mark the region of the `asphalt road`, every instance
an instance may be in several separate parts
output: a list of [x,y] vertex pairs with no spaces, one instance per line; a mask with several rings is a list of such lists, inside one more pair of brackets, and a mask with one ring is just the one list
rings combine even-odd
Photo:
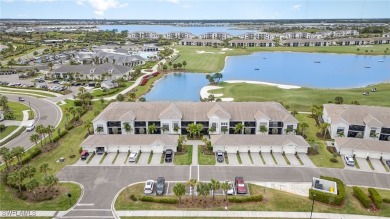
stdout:
[[99,209],[103,212],[99,218],[113,218],[112,212],[110,212],[112,202],[116,194],[123,188],[130,184],[143,181],[150,179],[155,179],[159,176],[164,176],[167,181],[187,181],[190,177],[197,178],[201,181],[208,181],[212,178],[219,180],[233,179],[236,176],[243,176],[247,182],[253,181],[262,182],[311,182],[312,177],[319,177],[320,175],[333,176],[339,178],[349,185],[356,185],[386,188],[390,188],[390,174],[387,174],[339,169],[319,168],[291,167],[262,167],[248,166],[246,167],[214,166],[139,166],[135,167],[131,166],[67,166],[57,175],[61,181],[74,181],[84,185],[84,195],[79,204],[74,209],[63,217],[82,217],[86,216],[93,217],[95,209]]
[[[13,101],[18,102],[18,97],[22,97],[25,99],[24,104],[29,105],[29,103],[35,114],[35,125],[43,124],[44,126],[51,125],[55,127],[60,123],[62,116],[61,110],[58,106],[51,102],[45,99],[28,96],[7,94],[3,95],[7,96],[9,101]],[[21,146],[26,149],[30,148],[33,144],[29,139],[30,136],[36,132],[34,131],[32,132],[24,132],[16,138],[4,145],[4,146],[9,148],[13,148],[17,146]]]

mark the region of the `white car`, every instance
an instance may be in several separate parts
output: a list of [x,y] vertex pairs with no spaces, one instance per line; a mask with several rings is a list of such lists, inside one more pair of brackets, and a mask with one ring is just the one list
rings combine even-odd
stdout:
[[29,132],[34,130],[35,126],[34,124],[31,124],[26,127],[26,131]]
[[152,194],[154,189],[154,181],[152,180],[147,180],[145,184],[144,190],[144,194]]
[[234,186],[233,182],[229,181],[227,181],[230,187],[230,188],[231,189],[227,190],[227,194],[230,195],[234,195]]
[[136,160],[138,156],[138,152],[131,152],[129,156],[129,162],[136,162]]
[[345,155],[344,159],[345,159],[346,164],[349,166],[355,166],[353,157],[349,155]]

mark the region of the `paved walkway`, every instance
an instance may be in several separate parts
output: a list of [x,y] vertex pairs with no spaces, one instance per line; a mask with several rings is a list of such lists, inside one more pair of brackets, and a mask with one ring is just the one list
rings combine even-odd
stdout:
[[[117,211],[116,214],[122,217],[186,217],[209,217],[232,218],[242,218],[246,217],[253,218],[310,218],[310,212],[283,212],[261,211],[154,211]],[[370,216],[343,214],[325,213],[321,213],[313,212],[312,218],[343,219],[374,219],[385,218],[387,217]]]
[[187,145],[191,145],[193,146],[192,157],[192,164],[190,165],[194,166],[198,165],[198,147],[199,145],[203,145],[204,143],[202,141],[198,140],[187,140]]
[[35,120],[28,120],[29,116],[29,113],[27,113],[31,110],[24,110],[23,113],[23,117],[22,121],[6,120],[2,121],[1,124],[4,124],[6,126],[20,126],[17,128],[12,132],[8,135],[1,139],[0,142],[2,142],[4,141],[11,136],[19,131],[22,127],[26,126]]

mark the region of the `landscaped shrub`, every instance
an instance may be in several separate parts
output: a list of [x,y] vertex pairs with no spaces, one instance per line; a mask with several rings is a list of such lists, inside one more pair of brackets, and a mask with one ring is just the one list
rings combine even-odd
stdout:
[[29,162],[35,157],[42,153],[41,149],[37,148],[35,148],[30,152],[32,153],[27,153],[23,158],[21,162],[23,164],[25,164]]
[[330,161],[333,163],[337,163],[338,162],[337,158],[332,157],[331,159],[330,157]]
[[370,197],[376,208],[381,209],[382,207],[383,201],[381,196],[376,189],[372,188],[369,188],[368,190]]
[[362,189],[356,186],[355,187],[354,185],[353,190],[354,195],[365,208],[369,208],[371,204],[371,201],[367,194],[366,194],[361,190]]
[[177,199],[169,198],[155,198],[148,196],[144,196],[140,198],[141,201],[148,202],[162,203],[167,204],[178,204],[178,200]]
[[341,205],[345,199],[345,186],[343,182],[339,179],[331,177],[328,177],[322,176],[319,178],[329,180],[329,181],[333,181],[337,183],[337,188],[338,194],[336,195],[330,193],[322,192],[317,190],[311,189],[309,191],[309,195],[310,199],[314,199],[313,198],[314,193],[316,195],[315,200],[325,203],[338,206],[339,205]]
[[263,196],[262,195],[259,195],[255,196],[250,196],[241,198],[235,197],[236,196],[230,197],[228,198],[229,202],[236,203],[253,202],[261,202],[263,200]]
[[137,201],[137,197],[133,194],[132,195],[131,193],[130,198],[132,201]]
[[384,197],[383,202],[388,203],[390,203],[390,199],[389,198],[385,198]]
[[82,106],[82,101],[77,99],[75,100],[74,101],[74,106]]

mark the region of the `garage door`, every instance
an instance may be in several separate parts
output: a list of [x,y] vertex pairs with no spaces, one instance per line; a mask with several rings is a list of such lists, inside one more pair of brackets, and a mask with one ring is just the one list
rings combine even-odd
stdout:
[[224,152],[225,151],[225,147],[221,146],[213,146],[213,150],[214,152],[219,151],[219,150]]
[[294,146],[287,146],[283,147],[283,149],[284,153],[293,154],[295,154],[296,150],[296,147]]
[[252,154],[252,152],[255,153],[259,153],[261,151],[261,147],[255,146],[250,146],[249,149]]
[[382,153],[382,159],[390,160],[390,153]]
[[380,159],[381,155],[381,153],[379,152],[370,152],[369,154],[369,158],[376,159]]
[[116,153],[118,149],[118,146],[108,146],[107,152],[112,153]]
[[283,147],[281,146],[277,147],[279,146],[274,146],[276,147],[272,147],[272,152],[281,153],[283,152]]
[[308,148],[306,147],[297,147],[296,149],[298,154],[299,153],[305,153],[306,154],[308,150]]
[[261,152],[264,153],[270,153],[271,149],[271,147],[269,146],[262,146],[261,148]]
[[368,154],[368,152],[364,150],[355,150],[354,153],[355,157],[362,158],[367,158]]
[[249,149],[247,146],[239,146],[238,149],[239,152],[247,153]]
[[225,151],[228,153],[237,153],[238,147],[236,146],[225,146]]
[[341,148],[340,150],[340,154],[352,155],[353,151],[352,153],[352,149],[345,149]]
[[151,150],[151,146],[142,146],[140,148],[142,153],[143,152],[151,152],[152,148]]
[[163,153],[164,149],[165,148],[161,145],[153,145],[151,148],[151,149],[153,152],[154,153]]

